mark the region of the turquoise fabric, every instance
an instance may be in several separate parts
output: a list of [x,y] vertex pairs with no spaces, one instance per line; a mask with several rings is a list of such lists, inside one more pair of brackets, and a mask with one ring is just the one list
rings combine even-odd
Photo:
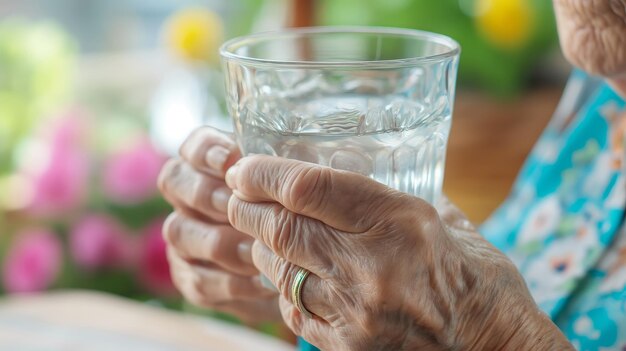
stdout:
[[[578,350],[626,350],[626,230],[623,225],[626,196],[624,149],[626,125],[626,110],[624,102],[607,84],[576,70],[571,77],[555,115],[529,156],[516,181],[510,196],[494,214],[480,228],[481,233],[491,242],[510,257],[523,275],[535,300],[544,311],[549,314]],[[300,350],[318,350],[301,339]]]
[[624,167],[624,133],[626,129],[626,109],[623,101],[607,84],[575,71],[569,82],[557,112],[532,151],[516,182],[509,198],[481,228],[481,233],[512,259],[524,277],[536,302],[556,323],[578,350],[622,350],[626,348],[626,231],[623,224],[626,201],[626,187]]
[[304,351],[320,351],[316,347],[306,342],[304,339],[300,338],[299,337],[298,342],[299,350]]

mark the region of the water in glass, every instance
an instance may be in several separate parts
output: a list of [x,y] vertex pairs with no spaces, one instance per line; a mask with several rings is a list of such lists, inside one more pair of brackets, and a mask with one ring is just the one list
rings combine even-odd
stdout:
[[427,109],[420,103],[397,96],[374,96],[350,94],[315,99],[294,104],[287,109],[278,101],[254,99],[239,110],[240,145],[244,154],[266,154],[301,160],[359,173],[396,189],[422,198],[432,203],[440,196],[447,138],[451,119],[447,99],[442,99],[440,104],[434,104]]

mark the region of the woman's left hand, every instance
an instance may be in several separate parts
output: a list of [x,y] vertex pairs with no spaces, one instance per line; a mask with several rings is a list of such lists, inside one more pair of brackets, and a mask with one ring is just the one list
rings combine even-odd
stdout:
[[[235,228],[254,237],[256,241],[252,249],[254,263],[274,284],[281,293],[280,304],[283,317],[293,331],[318,347],[329,350],[455,350],[490,350],[494,349],[521,350],[569,349],[569,345],[560,332],[535,305],[522,278],[510,261],[475,232],[459,211],[448,205],[441,213],[422,200],[391,189],[368,178],[352,173],[292,160],[257,155],[241,159],[226,175],[226,182],[233,191],[228,210],[229,220]],[[315,317],[307,318],[292,305],[290,296],[295,275],[301,266],[311,272],[304,284],[302,295],[303,304]]]

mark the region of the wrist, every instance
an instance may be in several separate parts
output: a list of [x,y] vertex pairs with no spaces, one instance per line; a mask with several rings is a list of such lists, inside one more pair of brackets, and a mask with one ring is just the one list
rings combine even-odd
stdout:
[[552,322],[548,316],[544,313],[533,303],[531,306],[527,306],[520,309],[513,309],[504,315],[510,318],[501,318],[495,322],[498,324],[486,329],[490,331],[471,350],[486,350],[521,351],[528,350],[536,351],[559,350],[575,350],[556,325]]

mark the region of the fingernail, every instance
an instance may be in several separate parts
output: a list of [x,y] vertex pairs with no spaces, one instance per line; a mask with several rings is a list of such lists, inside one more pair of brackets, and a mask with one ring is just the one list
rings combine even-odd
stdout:
[[228,187],[232,189],[236,189],[236,178],[239,166],[239,161],[229,168],[225,176],[225,180]]
[[237,250],[238,250],[238,255],[241,261],[251,264],[253,263],[251,250],[252,248],[252,242],[250,241],[246,241],[239,243]]
[[214,145],[207,151],[205,157],[205,161],[209,167],[213,169],[218,171],[222,171],[227,160],[229,156],[230,152],[228,149],[220,145]]
[[224,213],[227,213],[228,204],[231,194],[232,196],[232,192],[229,188],[223,187],[217,189],[211,194],[212,204],[215,209]]

